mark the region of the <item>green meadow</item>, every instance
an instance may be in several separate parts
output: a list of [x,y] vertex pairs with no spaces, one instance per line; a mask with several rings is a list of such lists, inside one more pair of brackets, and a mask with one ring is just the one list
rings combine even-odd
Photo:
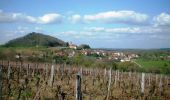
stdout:
[[166,73],[167,75],[170,71],[170,61],[168,60],[143,60],[139,59],[135,61],[140,65],[141,65],[142,69],[146,71],[147,72],[162,73]]

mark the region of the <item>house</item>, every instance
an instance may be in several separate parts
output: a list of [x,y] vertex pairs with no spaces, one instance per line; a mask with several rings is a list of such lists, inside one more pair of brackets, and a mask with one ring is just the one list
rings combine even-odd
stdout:
[[77,49],[77,45],[76,45],[71,42],[69,44],[69,48],[73,49]]
[[124,58],[119,61],[123,62],[129,62],[131,60],[128,58]]

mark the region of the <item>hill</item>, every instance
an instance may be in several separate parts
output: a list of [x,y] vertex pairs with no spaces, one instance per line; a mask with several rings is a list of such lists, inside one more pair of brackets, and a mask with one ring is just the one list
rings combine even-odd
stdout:
[[4,46],[9,47],[25,47],[40,46],[52,47],[59,46],[66,46],[66,43],[63,41],[57,38],[51,37],[53,36],[45,35],[41,33],[31,32],[33,33],[30,33],[22,37],[11,40],[4,45]]

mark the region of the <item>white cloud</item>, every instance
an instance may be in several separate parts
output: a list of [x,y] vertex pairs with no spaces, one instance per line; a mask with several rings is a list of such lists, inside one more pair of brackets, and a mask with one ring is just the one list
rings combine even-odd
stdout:
[[6,23],[19,22],[30,23],[43,24],[47,24],[60,23],[62,20],[62,15],[55,13],[46,14],[42,16],[38,17],[29,16],[25,14],[21,13],[9,13],[3,12],[1,9],[0,11],[0,23]]
[[47,14],[43,16],[38,18],[38,20],[39,18],[38,23],[45,24],[56,23],[60,23],[62,20],[62,16],[59,14],[53,13],[49,13],[51,14]]
[[155,19],[153,19],[155,23],[154,22],[155,26],[170,26],[170,15],[166,13],[162,13],[157,16],[153,18]]
[[167,27],[163,27],[145,26],[134,27],[136,26],[133,27],[115,27],[111,28],[103,27],[86,27],[84,28],[80,31],[73,31],[75,30],[70,31],[60,32],[59,35],[65,37],[67,37],[69,39],[75,39],[79,37],[80,40],[85,39],[88,37],[89,40],[93,41],[93,39],[100,40],[100,39],[109,40],[129,39],[137,40],[154,39],[152,38],[161,40],[165,39],[170,38],[170,35],[167,33],[170,33],[170,29]]
[[132,24],[145,24],[149,23],[147,22],[149,17],[148,15],[140,13],[138,13],[134,11],[128,11],[124,10],[126,11],[113,11],[103,12],[91,15],[84,15],[84,18],[85,22],[91,22],[96,21],[110,23],[117,23]]
[[77,14],[74,15],[73,14],[70,18],[69,16],[69,20],[73,23],[76,23],[81,22],[81,16]]
[[168,33],[170,32],[170,29],[169,28],[157,27],[148,26],[144,26],[142,27],[127,27],[113,28],[96,27],[93,27],[85,28],[86,31],[92,32],[95,33],[93,32],[98,33],[112,33],[116,34],[116,33],[120,34],[118,33],[127,34],[131,33],[136,34],[150,34],[148,33],[152,34],[163,33],[161,34]]

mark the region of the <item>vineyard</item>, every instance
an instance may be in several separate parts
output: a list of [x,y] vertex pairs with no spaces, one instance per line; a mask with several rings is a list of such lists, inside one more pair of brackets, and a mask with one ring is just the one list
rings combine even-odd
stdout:
[[25,62],[24,63],[18,62],[1,61],[0,66],[0,100],[76,100],[133,100],[170,100],[170,76],[166,75],[162,75],[148,73],[128,72],[123,72],[118,70],[106,69],[94,68],[96,69],[80,67],[63,64],[58,65],[58,64],[31,63]]

